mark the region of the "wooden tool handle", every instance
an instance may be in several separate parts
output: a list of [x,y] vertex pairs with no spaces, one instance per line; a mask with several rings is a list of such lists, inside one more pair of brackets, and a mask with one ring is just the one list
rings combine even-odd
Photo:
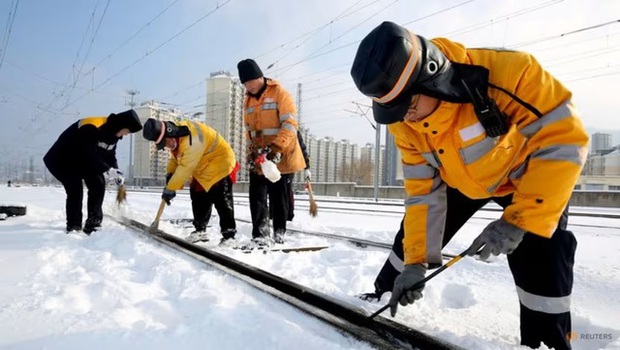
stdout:
[[308,189],[308,193],[310,197],[311,200],[313,200],[313,193],[311,183],[309,180],[306,180],[306,182]]
[[162,200],[159,207],[158,212],[157,212],[155,220],[154,220],[156,223],[159,222],[159,221],[161,217],[166,204],[165,200],[162,199]]

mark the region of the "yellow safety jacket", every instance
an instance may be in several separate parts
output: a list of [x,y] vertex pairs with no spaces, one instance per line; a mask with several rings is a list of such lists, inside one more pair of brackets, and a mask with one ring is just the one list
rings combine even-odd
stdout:
[[405,264],[426,263],[436,266],[441,264],[441,251],[446,215],[446,185],[455,188],[471,199],[479,199],[513,194],[513,202],[505,209],[502,218],[517,227],[543,237],[551,237],[568,202],[587,155],[588,136],[571,101],[571,93],[539,64],[529,53],[488,49],[468,49],[443,37],[431,41],[453,62],[483,66],[489,70],[489,82],[510,92],[539,111],[538,116],[504,92],[490,87],[489,96],[507,116],[510,129],[506,134],[496,138],[489,137],[475,115],[473,104],[460,104],[441,101],[437,109],[428,117],[418,122],[405,121],[388,125],[389,130],[394,136],[396,144],[402,155],[405,189],[407,194],[405,222],[404,255]]
[[190,121],[174,122],[178,126],[188,126],[191,135],[180,137],[178,146],[176,150],[172,152],[172,156],[167,167],[167,173],[173,173],[166,187],[168,190],[177,190],[182,189],[185,182],[192,177],[195,180],[207,191],[216,183],[231,173],[235,166],[235,157],[232,149],[222,136],[217,133],[214,129],[202,123]]
[[281,152],[282,158],[278,165],[279,171],[283,174],[290,174],[305,168],[305,161],[297,138],[298,124],[296,117],[296,107],[289,93],[277,82],[266,78],[267,87],[258,99],[247,95],[244,102],[244,123],[246,130],[246,138],[248,142],[248,154],[259,148],[270,146],[273,152]]

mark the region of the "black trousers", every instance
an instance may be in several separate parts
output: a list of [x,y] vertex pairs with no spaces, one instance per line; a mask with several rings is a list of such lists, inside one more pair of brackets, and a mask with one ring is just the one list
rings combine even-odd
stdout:
[[294,174],[281,174],[281,178],[277,182],[273,183],[264,176],[253,173],[250,173],[250,183],[249,194],[250,208],[253,226],[252,234],[253,238],[264,237],[270,237],[269,222],[269,206],[271,208],[274,232],[286,233],[286,222],[289,215],[290,201],[289,191]]
[[229,234],[236,231],[236,224],[234,216],[234,206],[232,186],[232,181],[228,175],[215,184],[207,191],[201,188],[197,191],[196,186],[190,186],[190,195],[194,220],[193,223],[197,231],[205,231],[211,216],[213,205],[215,207],[219,217],[221,232]]
[[294,184],[292,180],[291,180],[288,187],[287,187],[289,192],[288,193],[289,201],[290,201],[288,213],[287,221],[293,221],[294,215],[294,209],[295,201],[294,192],[295,194],[294,188]]
[[[289,199],[289,207],[288,211],[287,220],[292,222],[294,218],[294,207],[295,203],[294,192],[294,183],[292,180],[287,187],[287,195]],[[270,204],[269,208],[270,212],[270,217],[272,220],[273,216],[273,208]]]
[[66,193],[66,221],[67,227],[82,227],[83,182],[87,185],[87,218],[94,224],[100,224],[103,218],[102,206],[105,194],[105,179],[103,174],[95,173],[82,173],[77,169],[59,166],[43,158],[46,166],[50,172],[56,179],[62,183]]
[[[534,348],[540,347],[541,342],[554,349],[570,349],[570,344],[566,336],[571,331],[570,296],[572,291],[574,258],[577,242],[572,232],[567,230],[568,208],[566,208],[559,221],[558,226],[551,239],[544,238],[534,234],[528,233],[515,251],[507,256],[509,265],[517,290],[520,302],[520,326],[521,344]],[[492,200],[504,208],[512,202],[512,195],[478,200],[470,199],[455,189],[447,187],[447,215],[443,241],[444,247],[456,233],[479,209]],[[375,291],[379,294],[392,290],[395,279],[404,268],[403,262],[404,258],[403,247],[404,230],[402,221],[400,228],[395,238],[391,253],[375,281]]]

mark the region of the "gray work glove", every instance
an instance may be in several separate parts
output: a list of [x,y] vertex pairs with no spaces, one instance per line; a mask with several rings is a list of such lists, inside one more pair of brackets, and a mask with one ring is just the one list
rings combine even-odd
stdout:
[[396,314],[399,301],[402,306],[407,306],[408,304],[412,304],[417,300],[421,299],[423,295],[421,293],[425,286],[423,285],[416,289],[410,290],[411,287],[425,278],[427,268],[421,264],[411,264],[409,265],[405,265],[403,272],[395,279],[391,297],[388,304],[390,305],[390,313],[393,318]]
[[310,169],[305,169],[304,172],[304,176],[306,181],[311,181],[311,173]]
[[470,247],[468,248],[467,255],[472,256],[476,254],[478,250],[482,249],[480,252],[480,259],[484,260],[488,259],[491,253],[494,255],[505,254],[510,254],[516,249],[522,240],[526,232],[526,231],[509,223],[502,219],[500,219],[490,223],[474,241]]

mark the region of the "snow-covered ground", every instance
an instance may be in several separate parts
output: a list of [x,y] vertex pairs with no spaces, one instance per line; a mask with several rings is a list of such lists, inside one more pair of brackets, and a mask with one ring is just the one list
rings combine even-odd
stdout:
[[[337,331],[281,301],[254,289],[233,277],[144,239],[138,234],[106,218],[102,230],[87,238],[64,234],[64,191],[59,187],[4,187],[0,188],[0,204],[22,204],[28,207],[27,215],[0,222],[0,349],[11,349],[365,349],[370,347]],[[489,264],[466,257],[427,284],[423,300],[410,307],[400,309],[395,320],[468,349],[519,349],[519,304],[505,257],[499,257]],[[572,342],[575,349],[620,348],[620,219],[576,218],[570,219],[579,243],[576,260],[573,299],[573,331],[579,336]],[[219,233],[218,218],[214,217],[208,232],[212,238],[205,246],[373,312],[389,300],[388,292],[379,304],[362,302],[354,296],[372,290],[372,284],[388,252],[378,248],[361,249],[347,243],[296,234],[288,236],[287,246],[330,245],[328,249],[316,252],[293,253],[245,254],[230,248],[217,247]],[[390,243],[400,222],[399,215],[376,215],[323,211],[313,220],[300,200],[292,227],[351,236]],[[105,213],[116,216],[125,215],[147,224],[153,220],[160,201],[158,193],[129,192],[127,205],[120,209],[115,206],[113,193],[109,191],[104,208]],[[459,254],[493,217],[501,213],[483,212],[469,222],[444,251]],[[189,196],[181,193],[164,212],[163,219],[191,218]],[[238,219],[250,219],[246,197],[238,196],[235,209]],[[238,244],[249,241],[252,225],[238,222]],[[190,230],[162,221],[160,228],[184,238]]]

